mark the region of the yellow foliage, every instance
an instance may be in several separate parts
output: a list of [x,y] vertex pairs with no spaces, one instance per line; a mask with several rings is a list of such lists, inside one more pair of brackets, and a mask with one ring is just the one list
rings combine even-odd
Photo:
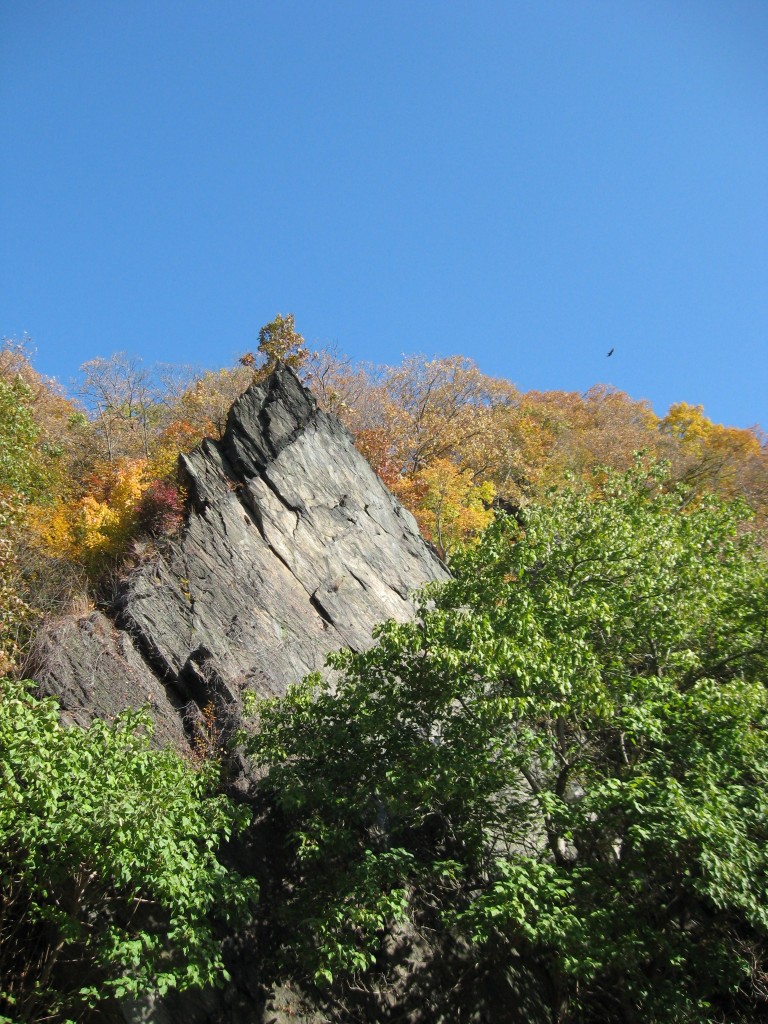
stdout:
[[443,556],[448,557],[458,545],[471,542],[493,519],[492,503],[496,493],[493,484],[489,480],[476,484],[469,469],[462,469],[449,459],[438,459],[414,476],[413,485],[421,492],[416,511],[417,520],[424,531],[437,545]]
[[[570,473],[581,479],[588,478],[595,466],[604,465],[622,471],[630,468],[636,451],[655,451],[658,439],[658,420],[646,401],[632,399],[624,393],[608,386],[598,385],[581,394],[573,392],[527,392],[522,399],[512,441],[520,455],[522,495],[542,497],[548,488],[561,482],[565,473]],[[514,490],[504,487],[504,497],[519,500]]]
[[27,521],[31,544],[48,556],[70,558],[74,558],[74,548],[72,534],[73,508],[74,503],[61,501],[52,506],[44,508],[32,507],[28,510]]
[[222,437],[231,405],[248,387],[253,381],[253,373],[249,367],[243,365],[233,368],[224,368],[216,372],[208,371],[185,392],[179,401],[177,413],[199,437],[210,436],[218,440]]
[[82,564],[88,568],[96,568],[109,558],[120,554],[134,529],[139,502],[149,483],[146,460],[119,460],[103,467],[104,475],[96,479],[94,490],[99,494],[89,493],[73,501],[61,502],[50,508],[30,509],[29,519],[33,540],[45,554],[55,557],[63,557]]
[[[699,491],[712,490],[727,498],[743,493],[752,497],[750,485],[754,477],[760,475],[758,470],[764,454],[760,438],[755,430],[726,427],[712,422],[704,414],[703,407],[681,402],[671,406],[668,413],[660,422],[660,429],[678,449],[670,452],[674,471],[679,478],[695,486]],[[755,506],[758,512],[762,510],[759,499]]]
[[163,430],[153,446],[147,468],[147,476],[151,479],[168,480],[175,481],[179,454],[188,452],[203,440],[205,435],[204,431],[197,430],[190,424],[182,420],[174,420]]
[[662,431],[683,441],[693,442],[706,437],[711,423],[704,415],[702,405],[693,406],[685,402],[680,402],[670,406],[668,413],[660,422],[660,427]]
[[117,514],[121,518],[133,511],[149,483],[146,473],[146,460],[142,459],[124,461],[116,465],[112,485],[109,491],[109,498],[108,503]]

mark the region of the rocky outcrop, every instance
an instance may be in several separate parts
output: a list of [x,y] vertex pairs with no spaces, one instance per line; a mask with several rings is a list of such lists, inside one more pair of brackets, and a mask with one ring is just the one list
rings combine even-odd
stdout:
[[65,723],[87,726],[95,715],[110,721],[122,710],[149,708],[155,721],[154,742],[159,746],[183,747],[187,741],[184,723],[183,701],[175,697],[170,687],[166,687],[149,668],[127,633],[121,631],[101,612],[94,612],[77,618],[66,619],[45,629],[37,639],[27,674],[39,680],[43,692],[57,697]]
[[210,703],[223,714],[238,704],[244,686],[261,695],[282,694],[289,684],[322,667],[327,653],[344,645],[358,650],[370,645],[374,624],[388,618],[405,620],[414,613],[409,595],[424,583],[446,577],[446,569],[419,534],[414,518],[396,501],[355,448],[347,431],[335,418],[323,412],[290,369],[281,366],[262,384],[253,386],[233,405],[222,442],[208,441],[181,462],[181,474],[189,495],[189,512],[182,536],[159,557],[133,571],[120,590],[110,621],[99,613],[50,627],[37,642],[38,678],[45,692],[56,693],[69,720],[83,722],[93,715],[111,717],[122,707],[149,706],[157,722],[157,741],[182,744],[201,708]]

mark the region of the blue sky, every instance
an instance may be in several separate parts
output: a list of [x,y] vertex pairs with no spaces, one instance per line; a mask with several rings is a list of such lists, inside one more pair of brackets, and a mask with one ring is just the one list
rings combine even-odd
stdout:
[[153,360],[221,366],[256,345],[258,328],[279,312],[292,312],[308,342],[334,343],[355,358],[397,363],[402,353],[464,354],[523,388],[582,390],[597,382],[614,384],[663,411],[676,400],[702,404],[714,420],[740,426],[768,422],[768,7],[765,0],[555,0],[444,3],[359,0],[203,3],[198,0],[6,0],[0,6],[0,335],[32,335],[39,369],[67,382],[85,359],[123,349]]

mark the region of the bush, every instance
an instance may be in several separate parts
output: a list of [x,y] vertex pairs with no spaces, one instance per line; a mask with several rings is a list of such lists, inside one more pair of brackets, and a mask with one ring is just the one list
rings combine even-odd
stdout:
[[0,1018],[26,1022],[80,1019],[87,1010],[107,998],[215,983],[223,974],[221,948],[213,927],[216,919],[233,923],[247,914],[256,897],[255,883],[227,870],[216,855],[220,844],[247,823],[249,813],[212,792],[216,781],[213,765],[196,770],[173,752],[148,749],[148,719],[127,712],[111,725],[97,719],[88,730],[62,726],[56,701],[35,699],[29,683],[0,682]]
[[155,480],[149,486],[142,496],[137,509],[137,523],[139,531],[157,537],[175,533],[181,526],[183,519],[183,503],[177,488],[171,484],[160,480]]

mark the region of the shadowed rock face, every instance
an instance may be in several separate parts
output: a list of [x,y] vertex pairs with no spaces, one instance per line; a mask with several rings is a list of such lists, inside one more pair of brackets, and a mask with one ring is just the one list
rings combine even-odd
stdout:
[[99,613],[49,629],[38,642],[39,679],[44,690],[59,697],[66,717],[78,722],[149,703],[158,722],[158,740],[183,744],[182,717],[193,720],[199,708],[210,702],[222,710],[237,703],[243,686],[263,696],[283,693],[287,685],[322,667],[327,652],[346,645],[358,651],[370,645],[373,626],[386,618],[409,619],[414,611],[408,595],[428,581],[446,578],[444,566],[420,536],[414,518],[394,499],[352,444],[351,436],[336,419],[322,412],[291,370],[281,366],[263,384],[251,387],[233,406],[222,442],[208,441],[181,462],[182,477],[190,495],[190,510],[183,535],[161,558],[134,571],[116,602],[114,624]]

